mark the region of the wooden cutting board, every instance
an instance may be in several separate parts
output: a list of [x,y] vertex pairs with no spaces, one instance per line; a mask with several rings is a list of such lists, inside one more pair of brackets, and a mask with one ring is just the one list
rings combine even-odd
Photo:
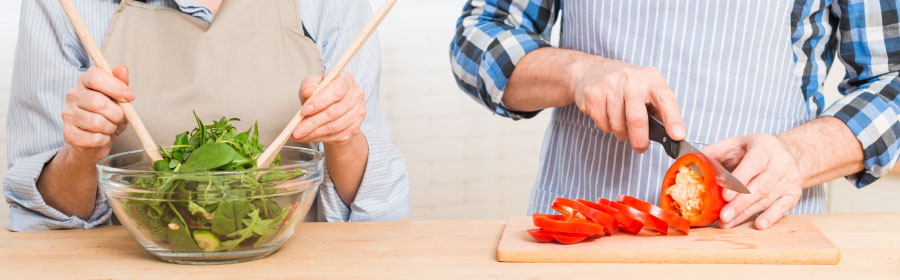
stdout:
[[525,230],[534,228],[531,217],[512,217],[508,219],[497,250],[498,261],[507,262],[560,263],[683,263],[776,264],[811,264],[830,265],[837,264],[840,259],[840,252],[818,229],[806,216],[791,215],[784,218],[768,230],[757,230],[752,228],[752,223],[746,223],[733,229],[720,229],[716,227],[696,228],[691,230],[687,236],[670,228],[671,235],[662,235],[646,228],[638,235],[620,233],[572,245],[564,245],[553,243],[537,243]]

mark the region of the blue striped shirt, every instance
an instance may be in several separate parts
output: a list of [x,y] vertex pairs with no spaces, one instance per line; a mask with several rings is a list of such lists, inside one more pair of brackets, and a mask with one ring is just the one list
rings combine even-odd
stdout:
[[[864,148],[865,170],[846,177],[858,187],[864,187],[887,173],[900,157],[900,76],[900,25],[898,19],[897,1],[885,0],[840,1],[824,0],[795,0],[791,14],[793,31],[791,37],[797,76],[802,77],[802,91],[810,117],[833,116],[844,122],[856,136]],[[516,112],[505,107],[500,100],[516,64],[530,51],[550,46],[550,32],[561,10],[560,0],[470,0],[464,6],[450,50],[452,70],[460,87],[474,99],[496,114],[515,119],[534,117],[539,112]],[[843,97],[831,105],[825,104],[823,83],[836,55],[846,67],[847,73],[838,89]]]
[[[30,0],[22,2],[21,21],[13,74],[7,128],[9,169],[3,179],[4,194],[10,207],[9,229],[17,231],[70,228],[89,228],[110,223],[111,210],[104,195],[98,191],[94,213],[88,220],[64,214],[45,204],[35,185],[43,167],[63,145],[61,112],[68,89],[75,85],[78,76],[90,66],[90,60],[56,0]],[[361,127],[369,146],[368,162],[356,199],[349,207],[340,200],[329,175],[319,189],[317,201],[320,221],[351,221],[396,220],[405,217],[409,211],[409,184],[404,159],[392,143],[387,121],[378,103],[380,72],[380,48],[377,37],[373,37],[344,70],[352,74],[365,93],[367,115]],[[366,0],[338,1],[299,0],[303,23],[320,50],[326,70],[334,65],[372,15],[371,8]],[[98,45],[102,40],[112,15],[118,7],[118,0],[74,1]],[[170,7],[208,22],[212,22],[213,14],[197,2],[190,0],[149,0],[149,4]]]

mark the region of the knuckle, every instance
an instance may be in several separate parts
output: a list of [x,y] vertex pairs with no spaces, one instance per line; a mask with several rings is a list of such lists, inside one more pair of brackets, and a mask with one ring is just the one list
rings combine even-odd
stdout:
[[640,118],[641,117],[635,114],[629,114],[629,116],[626,121],[628,127],[636,128],[640,128],[648,125],[648,121]]
[[333,121],[325,125],[325,130],[328,134],[332,134],[337,132],[337,129]]
[[102,76],[97,73],[95,68],[91,68],[88,73],[89,73],[86,77],[85,82],[85,86],[90,87],[88,88],[93,88],[101,84],[102,80],[101,81],[101,77]]
[[101,130],[105,127],[106,121],[102,116],[95,114],[91,116],[89,121],[89,125],[96,130]]
[[101,134],[97,133],[93,134],[91,138],[90,143],[92,147],[99,147],[104,146],[109,138],[109,136]]
[[65,97],[66,103],[74,103],[78,100],[79,92],[76,88],[72,88],[67,92]]
[[114,106],[113,112],[111,113],[110,117],[112,118],[111,121],[116,124],[125,124],[126,122],[125,115],[124,117],[124,112],[119,108]]
[[73,118],[74,113],[71,107],[69,106],[65,106],[61,113],[61,117],[64,121],[68,122],[69,121]]
[[343,111],[343,107],[340,103],[336,103],[329,107],[329,108],[326,112],[326,116],[330,119],[335,119],[340,116],[342,111]]

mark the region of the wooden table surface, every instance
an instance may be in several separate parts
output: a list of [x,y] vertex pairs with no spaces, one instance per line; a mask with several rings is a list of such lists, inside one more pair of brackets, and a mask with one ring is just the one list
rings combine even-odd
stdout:
[[459,279],[478,278],[547,279],[602,279],[612,275],[616,279],[652,278],[685,279],[900,279],[900,213],[812,215],[813,221],[842,252],[841,263],[831,266],[761,265],[605,264],[550,264],[502,263],[496,261],[496,249],[505,220],[417,221],[367,223],[307,223],[276,253],[265,259],[240,264],[205,266],[176,265],[159,261],[148,253],[120,225],[90,230],[47,231],[20,233],[0,231],[0,279],[62,278],[97,279],[122,278],[154,278],[173,277],[177,279],[236,278],[248,279],[267,278],[298,278],[319,279],[336,278],[395,279],[402,278],[425,279],[448,278]]

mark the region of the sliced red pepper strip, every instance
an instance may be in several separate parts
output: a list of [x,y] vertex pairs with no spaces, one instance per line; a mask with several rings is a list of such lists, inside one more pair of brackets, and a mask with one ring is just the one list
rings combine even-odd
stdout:
[[619,203],[615,201],[611,201],[601,197],[598,204],[611,206],[616,209],[621,213],[632,218],[642,222],[647,227],[667,235],[668,229],[668,224],[664,221],[654,216],[636,209],[630,206]]
[[632,234],[637,234],[644,226],[642,222],[632,218],[620,212],[614,208],[610,206],[606,205],[602,205],[595,202],[579,199],[576,201],[594,209],[604,212],[613,216],[619,229]]
[[566,216],[562,215],[551,215],[536,213],[532,215],[534,226],[551,231],[568,233],[592,235],[600,235],[604,234],[605,230],[603,226],[599,224],[590,221],[578,219],[570,219]]
[[546,243],[555,241],[561,244],[574,244],[583,241],[589,237],[589,235],[581,234],[577,234],[557,232],[547,230],[543,229],[531,229],[526,231],[537,241],[542,243]]
[[673,212],[665,210],[651,203],[626,195],[619,195],[617,200],[621,203],[632,207],[640,211],[647,213],[663,220],[669,225],[686,234],[688,234],[690,227],[690,221]]
[[567,198],[556,198],[550,207],[565,215],[572,217],[578,217],[578,214],[603,226],[606,230],[606,235],[611,235],[615,230],[615,218],[607,213],[599,211],[586,205]]

